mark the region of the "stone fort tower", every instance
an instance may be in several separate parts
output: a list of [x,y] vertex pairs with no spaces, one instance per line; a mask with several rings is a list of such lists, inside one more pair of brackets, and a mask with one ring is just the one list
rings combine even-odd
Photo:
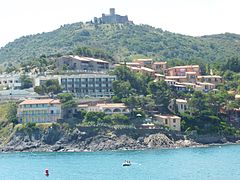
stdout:
[[115,8],[110,8],[110,14],[104,14],[103,12],[102,17],[98,18],[95,17],[94,19],[94,23],[97,24],[110,24],[123,23],[127,23],[131,21],[128,20],[128,16],[126,15],[127,16],[123,16],[116,14],[115,13]]

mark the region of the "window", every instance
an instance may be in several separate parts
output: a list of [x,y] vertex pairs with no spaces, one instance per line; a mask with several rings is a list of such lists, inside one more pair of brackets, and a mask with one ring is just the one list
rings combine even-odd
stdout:
[[173,119],[173,123],[176,123],[176,119]]
[[165,119],[165,124],[168,124],[168,119]]

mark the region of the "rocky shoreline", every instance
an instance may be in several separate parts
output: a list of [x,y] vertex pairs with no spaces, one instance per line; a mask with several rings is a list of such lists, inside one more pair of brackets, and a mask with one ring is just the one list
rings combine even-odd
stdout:
[[95,129],[87,129],[82,130],[78,128],[71,131],[67,131],[57,127],[44,130],[37,129],[33,131],[29,132],[23,131],[24,130],[14,132],[6,144],[1,143],[0,151],[5,152],[72,152],[95,151],[120,150],[134,150],[153,149],[170,148],[193,147],[202,147],[207,146],[213,144],[239,143],[239,138],[216,136],[209,136],[187,137],[181,134],[172,133],[160,131],[158,130],[154,131],[144,130],[131,130],[110,131],[106,130],[102,131],[99,131]]

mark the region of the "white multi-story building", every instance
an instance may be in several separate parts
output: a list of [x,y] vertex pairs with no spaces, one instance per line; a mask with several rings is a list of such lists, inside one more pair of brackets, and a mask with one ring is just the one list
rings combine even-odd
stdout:
[[0,77],[0,87],[5,88],[9,88],[13,89],[21,87],[20,75],[16,74],[1,74]]
[[99,98],[104,97],[109,97],[113,96],[112,85],[113,81],[117,80],[115,75],[99,74],[78,74],[76,75],[63,75],[49,76],[45,76],[37,77],[35,80],[35,86],[38,86],[44,83],[48,80],[50,79],[54,79],[59,81],[59,83],[65,92],[69,92],[74,94],[79,97],[95,97]]

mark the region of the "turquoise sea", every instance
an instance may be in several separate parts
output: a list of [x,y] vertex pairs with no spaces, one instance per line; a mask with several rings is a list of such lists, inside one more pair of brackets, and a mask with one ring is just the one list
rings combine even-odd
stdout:
[[[154,150],[132,151],[113,151],[105,152],[55,153],[0,153],[0,180],[42,180],[46,179],[51,180],[131,180],[188,180],[203,180],[207,179],[220,180],[240,180],[240,145],[227,145],[225,146],[216,146],[200,148],[184,148],[174,149]],[[121,163],[125,160],[132,160],[132,166],[128,167],[123,167]],[[51,176],[47,177],[44,175],[44,171],[47,167]]]

